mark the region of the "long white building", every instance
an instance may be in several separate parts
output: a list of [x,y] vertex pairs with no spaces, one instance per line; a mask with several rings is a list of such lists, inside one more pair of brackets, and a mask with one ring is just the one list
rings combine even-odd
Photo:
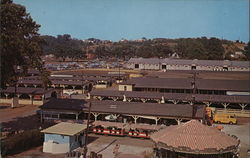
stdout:
[[181,59],[161,58],[132,58],[126,63],[125,67],[129,69],[150,70],[195,70],[216,71],[250,71],[250,62],[248,61],[239,61],[219,60],[196,60],[198,59],[191,60]]

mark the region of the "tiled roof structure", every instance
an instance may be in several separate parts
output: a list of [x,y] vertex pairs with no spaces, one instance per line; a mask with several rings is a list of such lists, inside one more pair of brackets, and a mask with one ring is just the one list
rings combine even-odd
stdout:
[[157,132],[151,135],[151,139],[158,144],[158,146],[168,150],[185,153],[200,154],[219,154],[231,152],[235,152],[240,144],[239,140],[234,136],[229,136],[224,133],[213,127],[207,126],[203,124],[196,120],[192,120],[180,125],[171,126]]

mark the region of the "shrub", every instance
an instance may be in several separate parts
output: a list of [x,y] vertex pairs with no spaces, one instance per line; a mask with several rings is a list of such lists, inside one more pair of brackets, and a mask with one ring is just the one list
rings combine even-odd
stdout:
[[24,151],[30,149],[30,148],[39,146],[43,144],[43,133],[40,132],[40,130],[35,129],[33,130],[25,131],[22,133],[17,134],[13,136],[7,138],[1,142],[1,155],[3,156],[16,154]]

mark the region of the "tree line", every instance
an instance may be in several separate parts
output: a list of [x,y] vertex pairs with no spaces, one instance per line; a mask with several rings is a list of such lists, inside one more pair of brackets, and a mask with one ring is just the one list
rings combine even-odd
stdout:
[[[57,57],[61,57],[64,59],[67,57],[73,59],[83,59],[86,57],[86,53],[94,54],[97,58],[102,59],[107,59],[116,58],[127,60],[132,57],[140,57],[149,58],[153,57],[164,58],[170,57],[174,54],[178,54],[179,57],[183,59],[193,59],[216,60],[221,60],[226,59],[230,60],[232,58],[228,55],[228,51],[224,47],[224,45],[232,45],[235,43],[227,40],[223,40],[216,38],[209,38],[205,37],[197,38],[191,38],[169,39],[163,38],[149,39],[143,38],[139,41],[126,40],[122,40],[118,42],[108,42],[97,39],[91,38],[85,41],[73,38],[69,35],[65,34],[66,35],[58,35],[57,37],[49,36],[42,36],[46,43],[43,48],[45,54],[53,54]],[[247,48],[245,48],[246,58],[242,58],[245,60],[249,58],[249,55],[247,55]]]

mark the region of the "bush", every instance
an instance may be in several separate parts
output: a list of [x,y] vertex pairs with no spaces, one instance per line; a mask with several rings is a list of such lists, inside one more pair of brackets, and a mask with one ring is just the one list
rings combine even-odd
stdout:
[[43,144],[43,133],[39,132],[41,131],[36,129],[35,130],[31,130],[20,133],[5,139],[5,140],[2,141],[1,146],[1,155],[3,156],[16,154],[24,151],[30,149],[30,148],[39,146]]

